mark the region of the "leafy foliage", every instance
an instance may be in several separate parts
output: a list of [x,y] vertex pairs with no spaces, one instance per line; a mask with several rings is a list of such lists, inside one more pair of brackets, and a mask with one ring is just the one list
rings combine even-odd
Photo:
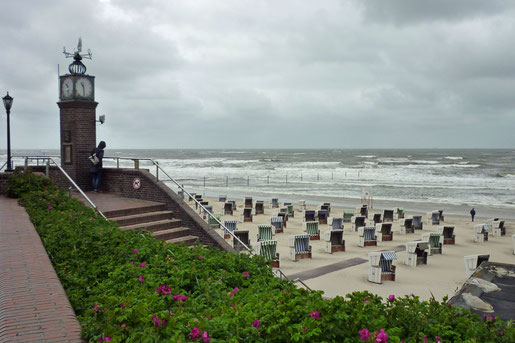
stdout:
[[92,342],[146,342],[355,342],[364,339],[368,341],[409,342],[434,341],[451,342],[515,342],[515,330],[512,323],[493,318],[482,319],[466,310],[449,306],[443,301],[421,301],[416,297],[407,297],[383,299],[366,291],[326,300],[319,291],[310,292],[274,277],[265,260],[257,256],[239,255],[201,246],[169,245],[156,240],[147,232],[122,231],[113,223],[105,220],[77,200],[68,198],[65,193],[38,176],[29,173],[17,175],[10,179],[9,189],[12,196],[20,196],[19,202],[25,207],[44,244],[83,328],[83,337]]

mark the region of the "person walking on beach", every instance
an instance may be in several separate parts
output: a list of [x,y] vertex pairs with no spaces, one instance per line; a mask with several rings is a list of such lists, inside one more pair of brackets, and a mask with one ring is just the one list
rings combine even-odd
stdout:
[[472,222],[474,222],[474,219],[476,212],[473,207],[470,211],[471,219],[472,217]]
[[100,141],[97,148],[93,149],[91,153],[90,159],[92,163],[90,170],[92,174],[92,184],[94,192],[98,192],[100,186],[102,173],[102,161],[104,154],[104,148],[106,147],[106,143],[104,141]]

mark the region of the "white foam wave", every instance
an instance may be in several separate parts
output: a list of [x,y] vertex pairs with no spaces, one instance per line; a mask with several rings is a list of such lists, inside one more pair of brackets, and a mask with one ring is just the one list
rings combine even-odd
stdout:
[[355,157],[364,158],[374,158],[377,156],[373,155],[358,155]]
[[464,158],[460,156],[446,156],[445,159],[454,160],[461,160]]

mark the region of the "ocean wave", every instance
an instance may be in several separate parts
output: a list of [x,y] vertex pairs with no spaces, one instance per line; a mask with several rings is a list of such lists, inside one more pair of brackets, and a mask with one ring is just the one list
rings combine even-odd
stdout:
[[461,160],[464,158],[460,156],[446,156],[445,159],[454,160]]
[[378,162],[370,161],[367,161],[363,162],[363,164],[370,165],[376,165],[380,164]]
[[364,158],[374,158],[377,156],[373,155],[358,155],[355,157]]
[[511,173],[507,172],[508,173],[499,173],[495,174],[496,177],[505,178],[513,178],[515,177],[515,173]]

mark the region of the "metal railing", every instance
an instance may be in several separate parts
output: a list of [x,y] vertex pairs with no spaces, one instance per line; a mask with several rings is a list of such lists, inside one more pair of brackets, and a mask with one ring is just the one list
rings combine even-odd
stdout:
[[301,283],[304,287],[310,291],[311,291],[311,288],[304,283],[300,278],[290,279],[279,269],[277,269],[275,273],[277,277],[278,277],[282,280],[283,279],[285,279],[294,283]]
[[29,161],[37,160],[37,164],[39,167],[39,160],[43,161],[45,168],[45,174],[48,178],[49,174],[50,163],[56,166],[60,171],[74,187],[90,205],[95,211],[105,219],[107,219],[105,216],[85,193],[74,181],[59,164],[55,161],[53,157],[49,156],[24,156],[25,162],[24,169],[27,169],[29,165]]

